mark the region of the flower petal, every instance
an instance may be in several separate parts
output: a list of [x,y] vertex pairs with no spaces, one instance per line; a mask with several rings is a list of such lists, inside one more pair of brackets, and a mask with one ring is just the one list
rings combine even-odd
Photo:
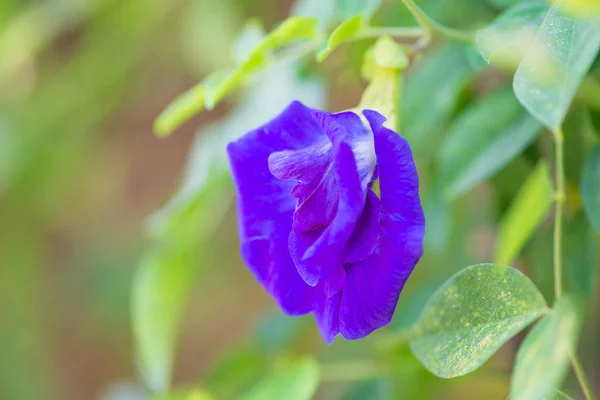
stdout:
[[280,180],[274,177],[269,170],[268,161],[269,154],[280,151],[308,147],[323,139],[323,130],[312,115],[314,111],[297,102],[293,102],[275,119],[229,144],[227,150],[238,196],[237,203],[242,257],[257,279],[276,300],[284,311],[289,314],[303,314],[322,307],[324,299],[323,288],[312,288],[304,282],[298,273],[289,253],[287,245],[289,232],[292,225],[292,217],[296,204],[296,199],[290,195],[294,182]]
[[341,295],[339,293],[328,299],[323,309],[314,312],[313,314],[321,335],[327,344],[331,344],[340,331],[339,324],[339,311]]
[[370,124],[374,134],[380,184],[382,220],[382,229],[378,247],[372,255],[364,261],[346,265],[347,278],[341,294],[339,321],[340,333],[347,339],[358,339],[389,323],[392,317],[401,291],[412,270],[421,256],[425,222],[418,191],[418,176],[410,148],[407,142],[392,130],[383,127],[384,117],[373,111],[365,110],[364,114]]

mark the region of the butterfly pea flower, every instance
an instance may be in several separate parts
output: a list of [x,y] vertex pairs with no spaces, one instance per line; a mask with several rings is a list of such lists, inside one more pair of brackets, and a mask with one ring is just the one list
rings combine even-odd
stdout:
[[[375,111],[363,110],[364,119],[353,112],[329,113],[309,108],[298,102],[292,102],[279,116],[228,145],[227,151],[237,192],[237,203],[242,258],[258,281],[277,302],[282,310],[289,315],[312,313],[325,341],[330,344],[338,334],[347,339],[360,339],[390,322],[403,286],[421,256],[424,233],[424,216],[420,200],[418,175],[409,145],[400,135],[384,126],[385,118]],[[379,196],[373,190],[378,182]]]

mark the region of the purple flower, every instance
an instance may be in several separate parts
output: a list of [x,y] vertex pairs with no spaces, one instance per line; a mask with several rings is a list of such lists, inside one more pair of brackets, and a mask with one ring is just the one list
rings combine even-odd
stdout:
[[[330,344],[338,333],[347,339],[359,339],[390,322],[401,290],[422,253],[424,230],[424,217],[418,193],[418,176],[409,145],[400,135],[383,126],[385,118],[375,111],[367,110],[363,112],[370,125],[370,130],[357,114],[346,112],[333,114],[311,109],[298,102],[293,102],[278,116],[263,126],[230,143],[227,150],[238,195],[239,226],[242,257],[257,279],[287,314],[298,315],[312,312],[324,339]],[[373,192],[372,184],[379,179],[380,197]]]

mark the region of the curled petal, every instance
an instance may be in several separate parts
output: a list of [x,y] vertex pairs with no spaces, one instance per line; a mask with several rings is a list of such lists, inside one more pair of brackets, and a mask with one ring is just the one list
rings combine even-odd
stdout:
[[[335,145],[335,158],[334,163],[336,190],[339,198],[336,215],[332,221],[326,228],[319,232],[302,233],[293,231],[290,236],[290,251],[302,278],[311,286],[317,285],[321,279],[328,279],[338,269],[342,269],[343,253],[347,243],[353,232],[364,207],[365,201],[353,153],[348,144],[342,142]],[[328,286],[333,290],[341,288],[343,281],[328,282]],[[343,277],[339,273],[334,276]]]

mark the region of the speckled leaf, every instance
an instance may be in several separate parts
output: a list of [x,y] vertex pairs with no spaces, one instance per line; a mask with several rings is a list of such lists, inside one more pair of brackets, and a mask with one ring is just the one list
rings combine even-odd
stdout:
[[258,383],[245,395],[240,399],[245,400],[308,400],[312,398],[317,389],[320,377],[319,366],[314,359],[307,357],[292,362],[287,365],[281,365],[265,378]]
[[594,228],[596,232],[600,233],[600,145],[598,145],[590,152],[585,162],[581,183],[581,193],[586,214],[591,224]]
[[600,47],[600,23],[593,19],[578,18],[568,15],[555,5],[548,12],[527,54],[520,64],[514,78],[513,86],[518,99],[532,115],[550,129],[556,129],[562,124],[573,98],[580,84],[597,54]]
[[440,377],[450,378],[466,374],[478,368],[490,358],[501,345],[536,319],[547,309],[544,298],[531,281],[517,270],[507,266],[492,264],[480,264],[462,270],[443,285],[432,297],[427,304],[419,322],[415,325],[414,338],[411,342],[411,349],[428,370]]
[[334,49],[344,42],[352,38],[362,31],[366,26],[365,18],[361,15],[357,15],[341,23],[331,34],[323,47],[317,55],[317,59],[319,62],[324,60]]
[[545,14],[550,7],[544,2],[521,2],[508,9],[497,17],[490,25],[477,31],[476,38],[477,47],[485,60],[492,63],[516,67],[527,50],[528,47],[535,37],[538,28],[542,22]]
[[526,337],[517,354],[511,382],[511,396],[516,399],[541,399],[550,396],[554,388],[561,386],[569,369],[570,352],[575,349],[581,324],[580,305],[574,298],[568,295],[563,295],[556,302],[552,311],[539,322]]
[[547,165],[542,161],[531,174],[520,189],[500,223],[496,248],[495,262],[511,264],[518,255],[523,247],[547,214],[553,202],[554,190]]
[[456,198],[495,173],[517,156],[535,139],[541,130],[541,125],[520,106],[510,88],[506,88],[498,91],[471,106],[458,116],[449,128],[446,139],[441,147],[440,162],[444,196],[451,199]]

